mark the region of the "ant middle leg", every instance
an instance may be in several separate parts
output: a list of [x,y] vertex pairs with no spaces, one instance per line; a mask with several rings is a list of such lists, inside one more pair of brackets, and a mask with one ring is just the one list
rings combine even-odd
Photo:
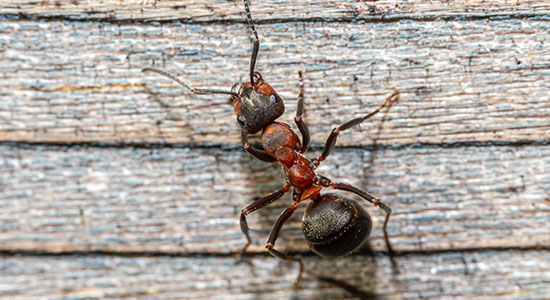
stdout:
[[329,156],[333,149],[335,145],[339,133],[360,124],[361,123],[379,112],[386,106],[390,106],[399,99],[399,93],[400,92],[396,91],[386,98],[383,104],[373,111],[362,117],[356,118],[349,121],[343,124],[338,127],[333,129],[326,142],[322,154],[318,158],[313,160],[314,165],[317,166]]
[[297,258],[284,253],[274,248],[276,241],[279,235],[281,229],[285,222],[291,217],[294,212],[298,207],[298,203],[294,202],[292,206],[286,209],[280,216],[273,228],[271,232],[265,247],[269,252],[273,256],[280,259],[285,260],[290,260],[299,263],[299,272],[297,278],[293,281],[296,283],[300,280],[304,269],[303,262]]
[[299,152],[304,154],[307,150],[310,142],[310,136],[309,131],[307,126],[303,120],[304,106],[304,88],[302,71],[299,69],[300,85],[300,92],[298,98],[297,109],[296,111],[295,122],[300,131],[302,138],[302,146]]
[[270,204],[275,201],[279,199],[290,189],[290,185],[286,184],[284,187],[260,199],[255,201],[246,207],[247,208],[242,209],[240,219],[240,224],[241,230],[245,236],[247,240],[246,244],[241,251],[241,255],[244,254],[251,243],[251,239],[249,235],[249,228],[246,220],[246,216],[251,213]]

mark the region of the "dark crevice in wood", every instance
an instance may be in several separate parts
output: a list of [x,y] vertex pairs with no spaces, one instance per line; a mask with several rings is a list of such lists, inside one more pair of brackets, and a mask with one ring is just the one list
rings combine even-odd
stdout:
[[[523,20],[527,19],[548,20],[548,12],[544,11],[534,13],[530,12],[522,13],[518,12],[512,11],[489,13],[485,12],[473,13],[453,13],[445,15],[394,14],[374,14],[369,16],[329,17],[292,18],[280,18],[258,19],[254,20],[255,24],[265,24],[306,23],[374,23],[391,23],[403,21],[434,22],[432,21],[467,21],[490,20]],[[227,25],[234,24],[246,24],[246,18],[211,19],[205,20],[193,18],[175,18],[163,20],[145,19],[119,19],[107,17],[91,17],[87,11],[83,16],[71,15],[55,15],[16,13],[0,14],[0,20],[39,20],[43,22],[56,22],[65,21],[88,22],[101,22],[119,24],[161,24],[179,22],[186,24],[202,25],[217,24]],[[108,14],[108,12],[98,12],[98,14]]]
[[[128,143],[94,142],[57,142],[41,141],[37,142],[19,141],[4,141],[0,140],[0,146],[5,146],[22,148],[43,147],[89,148],[106,148],[123,149],[127,148],[146,149],[183,149],[187,148],[192,149],[217,149],[230,152],[239,151],[243,151],[241,145],[218,144],[202,144],[180,143]],[[447,143],[418,143],[396,144],[377,144],[354,146],[355,145],[345,146],[336,146],[335,149],[356,149],[370,151],[392,149],[396,150],[410,148],[457,148],[474,147],[478,148],[495,147],[514,147],[537,146],[545,146],[550,145],[550,139],[544,139],[542,140],[527,140],[505,141],[463,141]],[[314,151],[322,151],[323,145],[313,145],[309,147],[309,152]]]
[[333,278],[321,276],[317,277],[318,280],[324,282],[334,285],[346,291],[355,297],[359,299],[381,299],[376,293],[372,292],[364,291],[359,288],[344,281]]
[[[77,256],[111,256],[132,258],[133,257],[167,257],[190,258],[215,257],[221,258],[232,257],[239,259],[240,254],[236,253],[220,252],[172,252],[150,251],[103,251],[99,250],[91,251],[64,251],[58,252],[27,250],[0,250],[0,257],[25,256],[33,257],[37,256],[50,257]],[[418,251],[397,251],[393,254],[398,257],[413,255],[420,256],[428,256],[437,255],[445,253],[466,253],[481,252],[534,251],[550,251],[550,245],[546,246],[510,247],[482,247],[459,249],[420,250]],[[365,251],[361,250],[360,253],[353,254],[356,256],[387,256],[387,251],[374,251],[369,249]],[[310,251],[293,251],[288,253],[293,256],[304,257],[318,256]],[[250,252],[245,254],[244,257],[271,256],[268,252],[260,251],[262,252]]]

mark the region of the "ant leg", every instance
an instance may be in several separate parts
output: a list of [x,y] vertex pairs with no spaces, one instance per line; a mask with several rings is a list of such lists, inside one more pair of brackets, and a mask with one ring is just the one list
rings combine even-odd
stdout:
[[194,94],[204,95],[205,94],[227,94],[238,97],[239,96],[236,92],[211,89],[192,88],[185,83],[174,75],[166,71],[160,69],[150,67],[142,69],[142,72],[154,72],[164,76],[176,82],[190,91]]
[[304,89],[302,72],[300,69],[299,73],[300,81],[300,92],[298,97],[298,101],[295,119],[294,119],[296,124],[299,129],[302,136],[302,146],[299,152],[304,153],[307,151],[310,140],[310,136],[309,131],[307,126],[303,120],[304,104]]
[[251,213],[270,204],[275,201],[279,199],[289,190],[290,186],[288,183],[284,187],[260,199],[255,201],[246,207],[247,208],[242,209],[240,219],[240,224],[241,230],[245,236],[247,240],[246,244],[241,251],[241,255],[245,253],[247,248],[251,243],[251,239],[249,235],[249,228],[246,220],[246,216]]
[[303,193],[303,191],[302,190],[298,191],[295,187],[293,190],[292,200],[295,202],[300,202],[301,196]]
[[284,260],[289,260],[298,262],[300,267],[298,277],[293,281],[296,283],[300,280],[303,272],[304,267],[301,260],[292,256],[286,254],[274,248],[275,242],[279,235],[281,229],[284,224],[292,215],[299,205],[296,201],[291,207],[286,209],[280,216],[273,228],[271,232],[265,247],[269,252],[272,255],[277,258]]
[[248,143],[248,137],[247,133],[243,130],[241,130],[241,141],[245,151],[246,151],[258,159],[265,162],[275,162],[276,158],[273,157],[263,150],[258,149],[254,147]]
[[383,226],[384,237],[390,257],[391,262],[394,269],[398,273],[397,265],[394,259],[395,254],[391,245],[388,235],[387,230],[387,226],[390,216],[392,212],[391,207],[380,201],[380,199],[363,190],[348,184],[344,183],[329,183],[328,186],[334,189],[346,191],[351,192],[370,202],[374,205],[385,211],[386,215]]
[[254,72],[256,61],[258,55],[259,49],[259,38],[257,32],[253,23],[249,7],[249,1],[247,0],[243,0],[244,5],[248,23],[251,30],[255,37],[253,47],[250,66],[250,81],[252,86],[254,86]]
[[399,99],[399,93],[400,92],[396,91],[386,98],[386,99],[382,105],[372,112],[371,112],[363,117],[356,118],[349,121],[341,125],[337,128],[333,129],[325,144],[322,154],[318,158],[313,161],[314,165],[317,166],[329,156],[335,145],[338,136],[340,132],[346,130],[355,126],[359,124],[378,113],[381,109],[388,105],[392,105],[396,101]]

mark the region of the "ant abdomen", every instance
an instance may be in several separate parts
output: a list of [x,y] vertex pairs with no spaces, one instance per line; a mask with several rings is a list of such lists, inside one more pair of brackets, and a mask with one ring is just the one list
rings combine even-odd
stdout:
[[332,257],[341,256],[349,253],[356,249],[364,242],[371,232],[372,226],[372,222],[368,213],[359,205],[355,202],[351,200],[335,194],[323,194],[311,202],[307,208],[303,217],[302,224],[302,229],[306,239],[308,240],[311,250],[317,254],[324,257]]

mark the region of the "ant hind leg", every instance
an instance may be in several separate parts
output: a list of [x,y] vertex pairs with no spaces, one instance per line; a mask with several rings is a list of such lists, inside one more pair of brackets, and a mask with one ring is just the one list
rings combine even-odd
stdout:
[[242,257],[251,243],[251,239],[249,233],[249,228],[246,220],[246,216],[251,213],[270,204],[275,201],[279,199],[289,190],[290,186],[289,183],[282,188],[262,198],[255,201],[249,205],[241,211],[240,222],[241,231],[246,236],[247,242],[241,251],[241,255]]
[[294,283],[296,284],[301,281],[302,274],[304,270],[304,266],[302,261],[299,259],[295,257],[291,256],[279,251],[274,248],[268,248],[269,253],[273,256],[282,260],[289,260],[297,262],[299,265],[299,271],[298,275],[296,279],[294,279]]
[[265,247],[269,252],[273,256],[280,259],[285,260],[290,260],[299,263],[299,272],[297,277],[294,281],[294,283],[298,283],[300,280],[304,269],[303,262],[299,259],[295,257],[286,254],[274,248],[276,241],[279,235],[281,229],[284,224],[292,215],[299,205],[296,201],[292,206],[286,209],[280,216],[273,228],[271,232]]

